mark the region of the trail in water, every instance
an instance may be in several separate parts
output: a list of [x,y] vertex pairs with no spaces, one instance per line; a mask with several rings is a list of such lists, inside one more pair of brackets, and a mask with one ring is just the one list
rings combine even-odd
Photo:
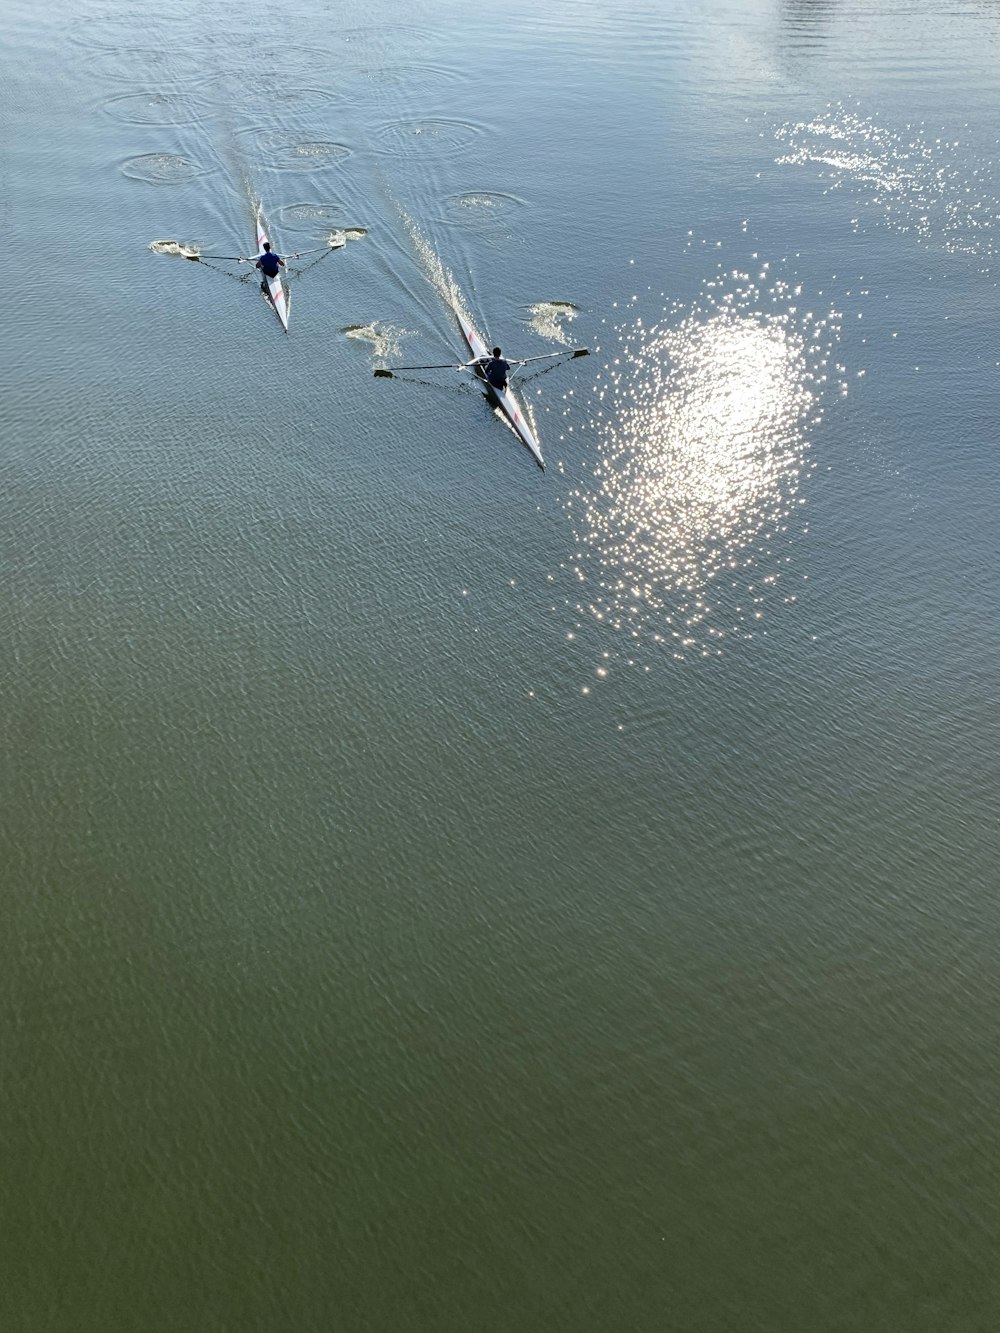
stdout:
[[423,312],[427,328],[447,351],[445,355],[454,357],[459,343],[459,336],[453,316],[461,315],[474,324],[478,322],[470,309],[470,303],[462,287],[423,228],[397,197],[383,170],[376,161],[372,167],[372,179],[388,210],[391,225],[385,228],[374,248],[376,259],[396,289]]

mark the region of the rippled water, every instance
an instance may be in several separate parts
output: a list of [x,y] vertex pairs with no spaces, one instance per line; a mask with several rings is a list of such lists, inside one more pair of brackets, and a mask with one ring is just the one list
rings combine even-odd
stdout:
[[[837,105],[809,121],[781,125],[775,137],[789,149],[778,161],[791,165],[820,167],[829,189],[848,188],[884,224],[950,252],[987,258],[993,256],[1000,213],[1000,200],[996,192],[995,150],[1000,140],[977,162],[959,138],[932,137],[925,125],[897,127],[880,123],[877,117]],[[851,225],[859,231],[862,219],[854,218]]]
[[[13,1],[5,20],[1,217],[10,250],[7,389],[0,404],[4,805],[2,1329],[17,1330],[703,1330],[985,1330],[998,1323],[997,1037],[998,457],[995,443],[998,9],[982,0],[823,0],[513,4],[473,16],[455,4],[234,9],[226,0],[168,9]],[[463,372],[455,308],[514,359],[589,348],[588,356],[528,363],[515,380],[549,464],[544,474]],[[258,205],[289,267],[287,336],[248,266]]]

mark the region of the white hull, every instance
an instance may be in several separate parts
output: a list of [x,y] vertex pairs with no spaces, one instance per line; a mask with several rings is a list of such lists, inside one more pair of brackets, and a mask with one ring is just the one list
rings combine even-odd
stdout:
[[[539,464],[544,470],[544,460],[538,443],[518,401],[509,387],[504,390],[496,389],[481,376],[490,394],[494,398],[513,428]],[[473,327],[461,314],[456,311],[460,325],[473,356],[477,358],[490,356],[490,352],[483,340]]]
[[[288,299],[279,274],[274,277],[265,277],[268,292],[272,304],[286,332],[288,328]],[[263,253],[264,243],[269,240],[260,217],[257,217],[257,255]]]

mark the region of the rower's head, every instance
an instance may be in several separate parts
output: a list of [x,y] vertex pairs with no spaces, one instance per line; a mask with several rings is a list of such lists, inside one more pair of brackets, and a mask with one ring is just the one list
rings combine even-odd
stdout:
[[494,347],[492,354],[494,358],[500,358],[502,355],[501,349],[498,347]]
[[269,242],[265,241],[263,244],[264,251],[268,252],[271,250],[271,246]]

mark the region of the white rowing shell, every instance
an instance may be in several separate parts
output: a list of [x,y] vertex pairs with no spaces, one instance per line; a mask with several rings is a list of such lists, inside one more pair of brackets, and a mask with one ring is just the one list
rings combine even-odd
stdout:
[[[266,277],[269,295],[274,308],[286,331],[288,327],[288,303],[279,272],[275,277]],[[257,222],[257,250],[258,256],[263,253],[264,243],[270,241],[259,216]]]
[[[500,390],[488,384],[483,375],[477,370],[518,435],[533,454],[540,467],[544,468],[544,460],[539,446],[518,402],[511,389]],[[489,357],[491,353],[481,337],[460,312],[456,311],[460,325],[474,357]]]

